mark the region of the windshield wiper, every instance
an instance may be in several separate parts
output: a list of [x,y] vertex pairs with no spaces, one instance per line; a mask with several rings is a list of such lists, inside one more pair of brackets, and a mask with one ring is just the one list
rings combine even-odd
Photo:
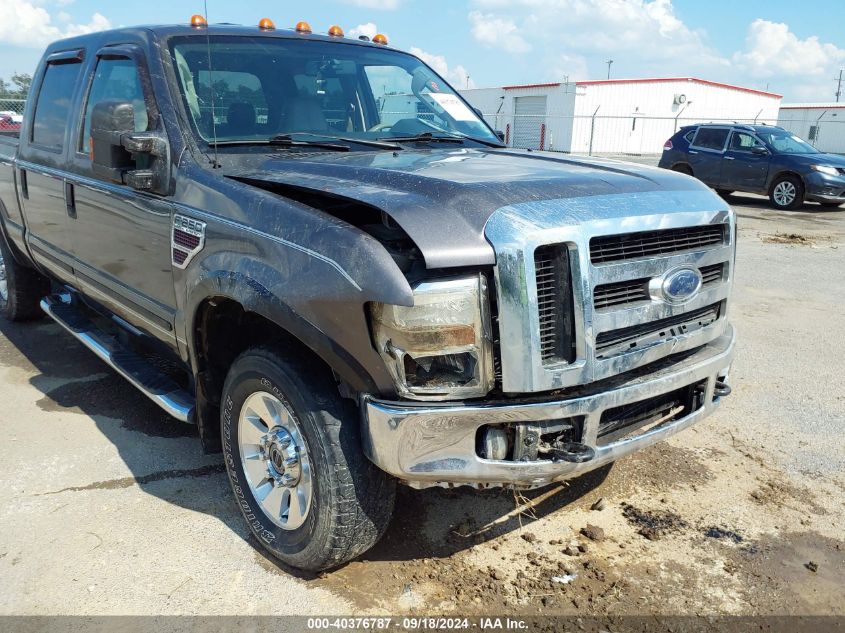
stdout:
[[430,132],[425,132],[414,136],[400,137],[383,137],[378,140],[381,140],[399,142],[431,142],[454,143],[462,144],[468,137],[460,136],[435,136]]
[[307,132],[296,132],[283,135],[288,137],[293,136],[306,136],[336,140],[345,143],[354,143],[370,147],[394,151],[403,149],[394,143],[385,142],[380,140],[371,140],[348,137],[343,137],[326,134],[313,133]]
[[248,145],[269,145],[283,147],[298,147],[317,148],[332,151],[346,152],[350,151],[350,146],[336,143],[301,140],[296,140],[287,135],[279,135],[268,139],[241,139],[223,140],[208,142],[211,147],[241,146]]
[[491,147],[498,148],[502,148],[506,147],[504,144],[480,139],[464,134],[444,136],[435,136],[429,132],[425,132],[415,136],[401,137],[384,137],[384,140],[389,140],[397,142],[432,142],[455,143],[462,143],[467,140]]

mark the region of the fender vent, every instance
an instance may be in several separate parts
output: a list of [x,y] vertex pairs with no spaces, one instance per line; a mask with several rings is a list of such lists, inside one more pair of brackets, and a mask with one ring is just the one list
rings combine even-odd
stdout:
[[206,223],[181,215],[174,215],[172,231],[172,262],[175,267],[183,269],[189,264],[191,259],[204,247]]

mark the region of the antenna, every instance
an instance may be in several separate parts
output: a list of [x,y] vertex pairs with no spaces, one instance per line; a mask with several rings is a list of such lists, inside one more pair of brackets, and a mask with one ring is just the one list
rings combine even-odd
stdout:
[[218,152],[217,141],[216,124],[215,101],[212,65],[212,58],[210,46],[209,22],[208,17],[207,0],[204,0],[204,11],[206,22],[206,29],[207,51],[209,79],[212,124],[212,129],[214,148],[213,169],[221,168],[218,159]]

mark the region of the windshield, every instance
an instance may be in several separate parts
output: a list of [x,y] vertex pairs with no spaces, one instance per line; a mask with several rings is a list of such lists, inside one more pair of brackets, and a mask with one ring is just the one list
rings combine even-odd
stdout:
[[790,153],[809,154],[820,153],[817,149],[797,136],[785,130],[773,130],[771,131],[757,131],[757,135],[776,152],[781,153]]
[[192,121],[195,135],[204,142],[256,141],[297,133],[351,139],[371,140],[413,137],[419,135],[471,137],[484,142],[499,144],[498,138],[456,92],[437,74],[415,57],[388,49],[321,41],[260,38],[241,36],[216,36],[207,44],[206,37],[173,38],[171,51],[184,103]]

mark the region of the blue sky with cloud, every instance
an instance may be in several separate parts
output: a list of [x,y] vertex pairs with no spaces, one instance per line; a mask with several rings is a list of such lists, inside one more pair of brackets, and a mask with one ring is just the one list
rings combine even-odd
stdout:
[[[845,64],[845,42],[841,36],[845,17],[845,3],[840,0],[719,0],[704,2],[697,0],[324,0],[320,2],[293,0],[207,0],[210,21],[255,24],[264,15],[283,27],[305,18],[320,32],[337,23],[349,31],[370,33],[376,30],[390,35],[391,44],[419,55],[457,86],[485,86],[569,79],[603,78],[608,70],[605,61],[613,58],[612,74],[616,77],[693,76],[776,91],[795,101],[832,101],[835,88],[833,78]],[[58,37],[118,26],[155,23],[186,22],[192,13],[203,11],[202,0],[150,0],[140,3],[88,0],[0,0],[0,77],[8,78],[14,71],[32,72],[44,45]]]

